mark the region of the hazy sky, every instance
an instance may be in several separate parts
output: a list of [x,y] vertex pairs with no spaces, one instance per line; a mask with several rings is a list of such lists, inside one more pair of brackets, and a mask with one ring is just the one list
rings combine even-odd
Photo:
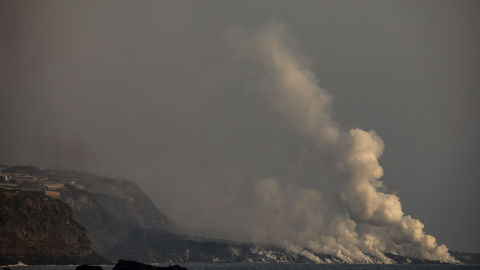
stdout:
[[231,38],[239,32],[249,37],[273,24],[284,25],[289,45],[332,99],[331,108],[332,117],[346,133],[352,128],[373,129],[384,141],[385,149],[380,161],[385,173],[381,179],[390,192],[397,194],[402,203],[404,213],[423,222],[426,231],[450,249],[480,253],[480,30],[480,1],[128,1],[0,1],[0,164],[32,164],[92,171],[101,175],[136,180],[158,207],[179,223],[222,230],[242,230],[243,225],[234,218],[248,216],[248,205],[255,199],[251,189],[263,178],[294,179],[320,190],[328,190],[327,182],[311,180],[329,178],[331,172],[316,163],[325,158],[313,151],[314,143],[272,105],[271,97],[258,90],[258,83],[271,76],[246,58],[241,38]]

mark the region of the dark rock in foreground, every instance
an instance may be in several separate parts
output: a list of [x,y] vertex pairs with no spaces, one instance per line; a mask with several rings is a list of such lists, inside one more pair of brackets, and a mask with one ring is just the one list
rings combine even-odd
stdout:
[[77,270],[102,270],[104,269],[100,266],[92,266],[84,264],[84,265],[77,266],[76,269]]
[[187,268],[177,265],[165,267],[158,267],[141,263],[135,261],[123,260],[119,260],[113,269],[114,270],[187,270]]

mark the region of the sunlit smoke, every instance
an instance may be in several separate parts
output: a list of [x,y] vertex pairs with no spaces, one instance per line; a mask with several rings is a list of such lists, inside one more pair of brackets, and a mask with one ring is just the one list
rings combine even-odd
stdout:
[[[287,251],[302,255],[316,262],[322,261],[311,252],[330,254],[346,261],[354,260],[368,262],[372,262],[372,256],[386,263],[392,262],[383,254],[388,252],[418,258],[448,262],[454,262],[445,245],[437,245],[435,238],[424,233],[422,223],[403,213],[399,198],[395,195],[386,192],[382,182],[383,170],[379,163],[384,147],[383,140],[372,130],[353,129],[347,132],[342,131],[338,123],[333,120],[331,112],[332,97],[320,87],[306,60],[294,51],[293,43],[286,35],[284,26],[277,24],[271,24],[260,32],[249,34],[237,29],[232,30],[229,37],[239,59],[249,59],[259,70],[258,87],[270,101],[271,105],[302,134],[312,141],[316,151],[332,160],[332,179],[334,190],[321,190],[290,181],[280,181],[274,177],[268,177],[257,182],[255,186],[257,207],[250,227],[255,240],[279,243],[284,245]],[[337,201],[329,202],[323,194],[335,192]],[[341,205],[346,212],[339,212],[329,206],[333,204]],[[362,230],[357,228],[362,224]]]

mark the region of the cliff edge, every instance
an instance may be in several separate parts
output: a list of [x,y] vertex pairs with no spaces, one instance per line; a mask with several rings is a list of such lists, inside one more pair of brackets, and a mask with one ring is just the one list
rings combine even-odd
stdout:
[[41,265],[46,264],[103,264],[110,263],[91,248],[91,243],[86,234],[86,229],[78,224],[73,218],[73,213],[70,207],[60,200],[47,197],[43,193],[31,191],[12,190],[0,189],[0,265],[15,264],[20,261],[27,264]]

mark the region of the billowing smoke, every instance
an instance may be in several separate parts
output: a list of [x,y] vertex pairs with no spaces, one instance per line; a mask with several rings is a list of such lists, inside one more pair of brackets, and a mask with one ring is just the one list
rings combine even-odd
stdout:
[[250,34],[236,28],[230,31],[229,40],[238,60],[248,59],[256,73],[254,76],[260,90],[284,119],[294,126],[299,133],[311,140],[316,156],[317,165],[325,174],[320,183],[307,183],[269,176],[255,183],[255,195],[256,209],[249,227],[256,241],[273,242],[281,244],[289,251],[303,255],[317,262],[322,261],[311,252],[331,254],[348,261],[352,259],[370,261],[371,255],[387,263],[391,261],[382,254],[387,252],[444,262],[454,262],[445,245],[438,245],[434,237],[425,233],[421,222],[403,213],[399,197],[387,192],[381,180],[383,170],[379,163],[384,147],[383,141],[373,130],[367,131],[356,129],[345,131],[333,120],[331,110],[332,97],[320,87],[306,60],[297,54],[294,49],[294,42],[287,37],[283,25],[272,24],[259,32]]
[[[431,230],[452,248],[478,250],[472,239],[478,238],[479,217],[465,210],[478,205],[478,150],[478,71],[480,38],[474,5],[451,1],[432,10],[431,5],[423,4],[412,13],[408,2],[390,1],[363,8],[352,1],[311,2],[266,1],[260,6],[220,1],[214,8],[197,1],[144,1],[140,3],[120,0],[113,11],[109,2],[95,2],[96,8],[86,1],[52,1],[48,2],[0,1],[0,30],[6,42],[0,42],[0,164],[26,164],[84,170],[104,176],[136,181],[160,209],[194,235],[242,241],[274,242],[293,252],[313,258],[318,253],[327,253],[343,258],[368,259],[370,254],[385,261],[383,252],[394,252],[421,258],[440,258],[449,261],[446,249],[425,233]],[[416,210],[428,227],[408,216],[422,197],[414,196],[402,203],[385,185],[413,194],[433,185],[437,194]],[[303,44],[290,39],[281,25],[273,24],[257,33],[231,27],[236,24],[257,31],[270,17],[286,23]],[[383,167],[388,168],[384,176],[379,162],[384,146],[378,135],[367,128],[374,128],[388,143]],[[449,214],[453,224],[434,223],[439,209]],[[436,205],[438,209],[425,216],[428,205]],[[402,148],[399,137],[409,143]],[[330,86],[328,93],[318,86]],[[300,50],[310,54],[305,57],[299,54]]]

